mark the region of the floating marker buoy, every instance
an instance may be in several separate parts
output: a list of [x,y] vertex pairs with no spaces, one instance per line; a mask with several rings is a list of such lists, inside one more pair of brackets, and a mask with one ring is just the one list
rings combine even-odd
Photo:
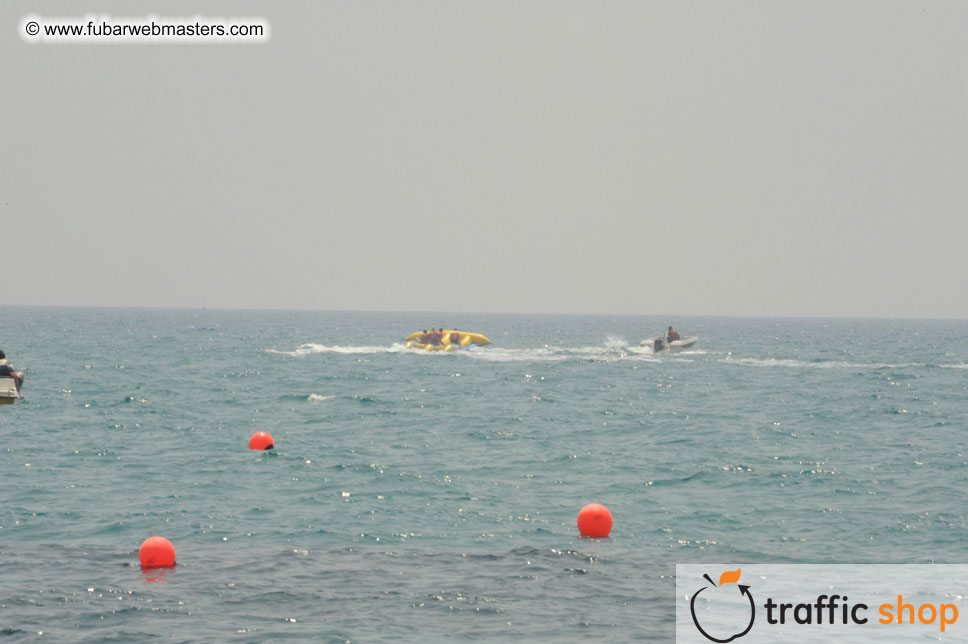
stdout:
[[153,536],[144,541],[139,550],[139,559],[143,569],[154,568],[175,568],[175,550],[171,542],[164,538],[159,536]]
[[585,537],[602,538],[608,537],[613,523],[612,517],[610,512],[605,506],[598,504],[588,504],[578,513],[577,522],[580,534]]
[[274,442],[272,436],[265,432],[259,431],[250,438],[249,444],[249,448],[253,450],[269,450],[274,448]]

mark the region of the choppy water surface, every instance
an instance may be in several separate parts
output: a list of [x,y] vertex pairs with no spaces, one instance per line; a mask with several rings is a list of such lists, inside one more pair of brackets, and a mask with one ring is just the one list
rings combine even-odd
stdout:
[[[965,429],[968,412],[968,322],[912,321],[597,317],[0,308],[0,345],[17,368],[27,371],[26,402],[0,408],[0,632],[6,641],[34,640],[39,632],[52,640],[264,641],[278,639],[333,641],[673,639],[674,564],[710,561],[857,563],[967,562]],[[495,344],[454,355],[406,350],[402,337],[432,324],[484,332]],[[180,563],[174,571],[142,573],[136,559],[140,542],[156,533],[174,542]],[[670,324],[701,339],[692,353],[656,356],[636,345]],[[609,540],[579,539],[576,512],[590,501],[608,505],[616,521]],[[265,454],[247,450],[248,437],[258,429],[272,433],[277,450]]]

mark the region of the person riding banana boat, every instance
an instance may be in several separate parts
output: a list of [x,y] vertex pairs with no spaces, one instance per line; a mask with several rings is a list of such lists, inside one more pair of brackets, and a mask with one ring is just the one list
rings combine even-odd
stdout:
[[492,343],[487,337],[481,334],[466,332],[455,329],[438,329],[432,326],[430,331],[424,330],[413,333],[405,338],[407,348],[423,349],[429,351],[453,351],[469,349],[475,346],[486,345]]

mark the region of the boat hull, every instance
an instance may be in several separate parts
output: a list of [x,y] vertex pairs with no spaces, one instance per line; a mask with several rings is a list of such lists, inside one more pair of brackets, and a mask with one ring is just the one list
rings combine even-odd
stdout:
[[12,377],[0,377],[0,405],[5,404],[12,404],[21,397],[17,391],[16,383]]
[[409,341],[405,343],[408,349],[417,349],[429,351],[441,351],[450,352],[466,350],[479,345],[471,343],[466,346],[460,346],[459,344],[451,343],[444,345],[439,345],[425,344]]
[[689,350],[694,347],[698,339],[698,336],[683,337],[678,340],[671,342],[667,342],[663,336],[647,339],[640,342],[640,346],[650,347],[654,353],[667,352],[674,353]]

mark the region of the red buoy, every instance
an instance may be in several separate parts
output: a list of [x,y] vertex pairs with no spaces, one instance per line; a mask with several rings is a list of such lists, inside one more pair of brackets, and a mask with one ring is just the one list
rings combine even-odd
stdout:
[[139,550],[139,559],[143,569],[152,568],[175,568],[175,550],[171,542],[164,538],[159,536],[153,536],[144,541]]
[[584,537],[601,538],[609,537],[608,536],[612,527],[613,520],[610,512],[605,506],[598,504],[588,504],[578,513],[577,522],[580,534]]
[[249,444],[249,448],[253,450],[269,450],[274,448],[274,444],[272,436],[265,432],[259,431],[250,438]]

